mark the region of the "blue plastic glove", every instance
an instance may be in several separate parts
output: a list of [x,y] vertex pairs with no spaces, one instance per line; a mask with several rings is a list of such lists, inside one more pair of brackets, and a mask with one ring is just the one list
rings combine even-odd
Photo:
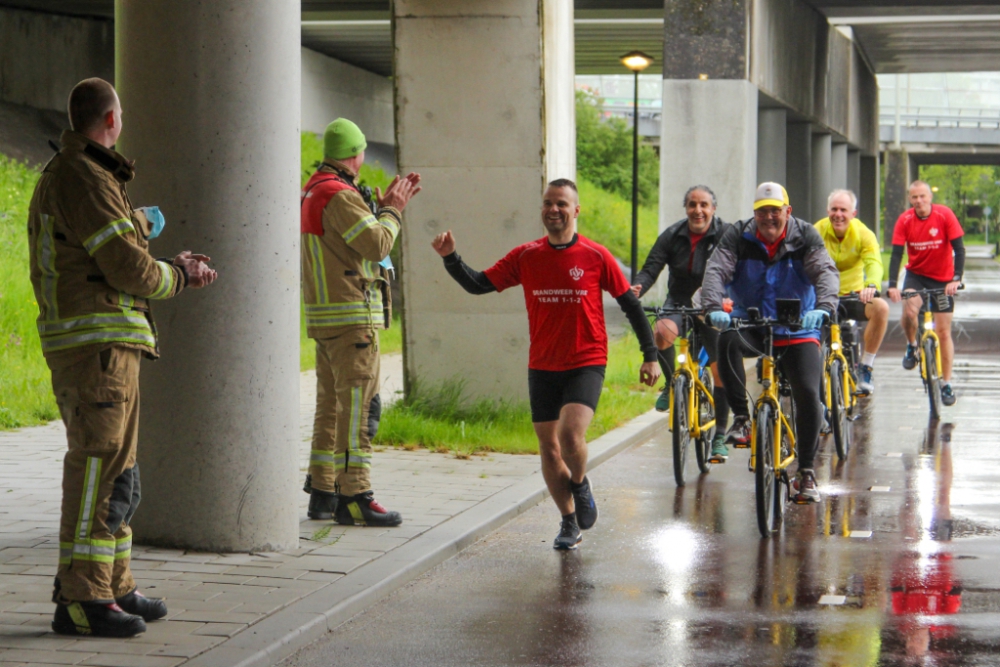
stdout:
[[802,329],[810,330],[821,328],[828,316],[827,312],[820,309],[808,311],[802,318]]
[[724,331],[730,327],[731,322],[731,318],[730,314],[723,311],[712,311],[708,316],[711,325],[717,329]]

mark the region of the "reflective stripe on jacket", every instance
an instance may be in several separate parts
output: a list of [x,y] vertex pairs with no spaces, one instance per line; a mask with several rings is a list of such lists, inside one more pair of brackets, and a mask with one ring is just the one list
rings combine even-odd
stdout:
[[386,207],[373,214],[343,166],[338,163],[325,163],[308,181],[302,193],[302,228],[301,251],[302,287],[308,337],[321,338],[335,335],[339,327],[360,326],[376,329],[386,328],[390,304],[388,271],[379,264],[389,253],[400,231],[400,213],[392,208]]
[[145,220],[135,214],[124,186],[132,177],[131,165],[120,155],[74,132],[67,131],[62,136],[63,149],[47,164],[37,184],[29,210],[30,275],[39,308],[37,323],[43,354],[51,363],[72,354],[86,354],[88,348],[113,344],[141,350],[153,357],[157,356],[155,330],[149,310],[149,299],[167,299],[179,293],[185,285],[184,271],[165,261],[155,260],[148,251]]

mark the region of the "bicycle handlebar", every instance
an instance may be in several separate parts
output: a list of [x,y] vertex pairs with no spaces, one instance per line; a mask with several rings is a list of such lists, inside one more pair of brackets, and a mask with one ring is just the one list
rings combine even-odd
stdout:
[[649,314],[662,315],[684,314],[689,315],[706,315],[709,309],[703,308],[673,307],[670,308],[658,307],[644,307],[643,310]]
[[[943,288],[935,288],[933,289],[924,289],[901,292],[901,298],[906,299],[913,298],[917,296],[926,295],[944,294],[946,290]],[[957,289],[960,291],[965,289],[965,285],[960,283]]]

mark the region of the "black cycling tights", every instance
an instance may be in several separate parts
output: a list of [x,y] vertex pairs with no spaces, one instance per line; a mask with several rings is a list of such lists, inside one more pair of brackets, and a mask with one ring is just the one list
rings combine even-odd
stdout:
[[[819,391],[823,369],[822,359],[819,347],[811,342],[807,342],[774,349],[779,370],[789,380],[796,409],[797,452],[800,469],[813,468],[815,455],[818,447],[823,414]],[[719,341],[719,372],[729,400],[729,406],[734,416],[749,416],[748,398],[745,387],[746,377],[743,361],[745,357],[758,357],[763,349],[763,334],[757,330],[729,331],[721,333]]]

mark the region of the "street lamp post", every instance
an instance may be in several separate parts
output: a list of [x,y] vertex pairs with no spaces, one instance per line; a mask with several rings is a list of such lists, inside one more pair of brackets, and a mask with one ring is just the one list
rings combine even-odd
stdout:
[[634,283],[637,273],[638,217],[638,114],[638,101],[639,97],[638,78],[639,73],[648,67],[652,63],[653,58],[639,51],[633,51],[621,57],[621,62],[634,73],[633,139],[632,182],[632,209],[630,282]]

